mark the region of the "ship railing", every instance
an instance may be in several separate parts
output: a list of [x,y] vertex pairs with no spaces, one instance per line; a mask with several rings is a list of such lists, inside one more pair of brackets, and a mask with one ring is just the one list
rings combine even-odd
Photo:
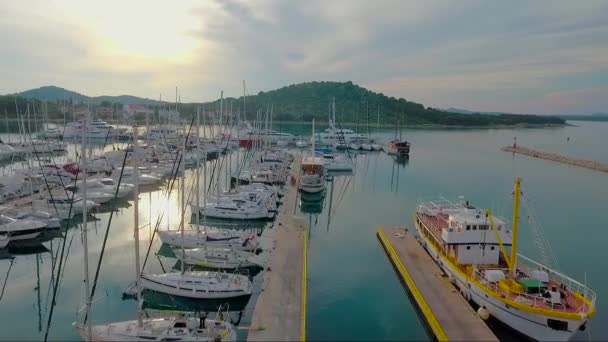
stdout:
[[[518,253],[517,256],[517,268],[530,275],[532,270],[542,270],[548,273],[549,279],[553,280],[559,284],[563,285],[572,292],[578,295],[574,295],[580,299],[586,299],[594,308],[596,301],[597,294],[584,284],[560,272]],[[588,311],[592,309],[587,305],[586,305],[581,307],[579,311]]]
[[428,201],[420,201],[419,208],[425,211],[430,213],[434,213],[442,211],[459,210],[465,208],[462,203],[454,202],[442,197]]
[[[577,313],[583,315],[587,314],[594,309],[596,295],[590,290],[588,288],[586,294],[583,289],[577,288],[575,284],[574,288],[570,287],[569,291],[580,294],[582,296],[573,295],[579,299],[584,298],[592,304],[590,305],[584,304],[574,310],[570,307],[564,305],[551,303],[547,298],[543,297],[540,293],[536,294],[529,294],[524,292],[518,293],[514,300],[519,303],[532,307],[545,308],[555,311],[571,313]],[[507,268],[475,268],[472,274],[473,278],[475,279],[495,293],[504,298],[511,298],[515,293],[509,293],[498,285],[498,282],[490,281],[485,275],[484,270],[500,270],[506,275],[511,271]],[[518,268],[523,271],[520,264],[518,262]],[[550,273],[550,280],[556,280],[558,279],[552,278]]]

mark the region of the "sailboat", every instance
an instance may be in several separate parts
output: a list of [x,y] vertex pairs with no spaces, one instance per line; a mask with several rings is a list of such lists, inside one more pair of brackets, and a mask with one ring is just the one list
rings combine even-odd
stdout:
[[[180,271],[161,274],[141,274],[141,286],[146,289],[158,292],[176,296],[199,299],[222,298],[231,298],[250,295],[252,290],[252,284],[247,276],[236,274],[229,274],[217,272],[207,272],[185,271],[183,262],[182,261]],[[185,197],[185,163],[181,161],[182,175],[181,200],[182,207],[181,210],[181,222],[180,227],[182,235],[184,231]],[[185,247],[182,241],[181,250],[181,259],[185,259]],[[186,142],[184,142],[181,154],[184,155],[186,150]],[[135,167],[137,180],[137,167]]]
[[[159,341],[236,341],[236,331],[232,324],[223,320],[219,311],[216,319],[199,318],[190,316],[178,316],[159,318],[143,318],[142,307],[143,300],[142,295],[143,282],[141,277],[139,257],[139,241],[138,200],[139,192],[136,184],[134,194],[134,223],[136,280],[135,284],[138,307],[137,319],[106,324],[92,325],[90,316],[86,324],[73,323],[73,327],[85,341],[132,341],[136,340]],[[89,283],[87,274],[86,278],[87,314],[90,313],[90,307],[91,303],[88,288]],[[201,277],[190,275],[192,281],[200,281]],[[186,282],[187,278],[177,278],[177,286],[181,285],[181,280]],[[137,127],[134,127],[134,141],[137,141]],[[151,276],[152,280],[162,278],[163,274],[156,276]],[[88,243],[84,234],[84,247]],[[85,247],[85,263],[88,263],[86,251]],[[165,277],[175,279],[175,277],[170,274]],[[139,172],[135,171],[135,176]]]
[[[322,158],[315,156],[315,143],[313,138],[312,143],[311,156],[307,156],[302,162],[302,175],[300,178],[299,187],[302,192],[311,193],[321,193],[325,188],[325,166]],[[312,131],[314,137],[314,118],[312,124]]]
[[493,216],[490,210],[476,207],[464,200],[454,202],[444,199],[419,204],[414,216],[414,222],[424,247],[448,277],[460,290],[465,299],[473,302],[480,307],[478,313],[483,317],[489,315],[518,332],[536,340],[569,341],[578,330],[584,330],[596,312],[596,294],[584,284],[550,267],[547,260],[544,264],[526,257],[517,252],[521,181],[517,176],[514,189],[514,207],[512,227],[503,219]]

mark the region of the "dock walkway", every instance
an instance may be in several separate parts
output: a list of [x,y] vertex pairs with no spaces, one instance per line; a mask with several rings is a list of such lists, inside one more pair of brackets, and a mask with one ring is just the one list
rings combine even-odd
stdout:
[[608,164],[596,161],[576,158],[556,153],[546,152],[525,147],[517,145],[519,146],[507,146],[500,149],[503,151],[517,153],[531,157],[553,161],[565,164],[572,165],[598,171],[608,173]]
[[[251,327],[248,334],[248,341],[292,341],[305,340],[306,314],[306,255],[307,251],[306,226],[304,222],[293,215],[297,197],[297,182],[293,185],[288,183],[288,192],[277,220],[274,248],[264,275],[262,290],[257,300],[253,314]],[[292,163],[292,173],[297,179],[300,164],[297,160]]]
[[452,340],[457,341],[499,341],[496,337],[454,286],[450,282],[432,259],[411,233],[406,232],[403,228],[386,228],[379,226],[376,235],[408,290],[435,338],[440,341]]

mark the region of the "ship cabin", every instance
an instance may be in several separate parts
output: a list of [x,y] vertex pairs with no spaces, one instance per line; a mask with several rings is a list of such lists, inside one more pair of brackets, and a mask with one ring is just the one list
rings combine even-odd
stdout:
[[302,162],[302,171],[304,175],[324,175],[324,166],[323,159],[319,157],[306,157]]
[[[447,215],[445,228],[441,232],[442,243],[446,249],[449,256],[460,264],[475,264],[498,265],[500,258],[500,246],[495,233],[490,225],[489,220],[481,209],[476,209],[464,208],[459,211]],[[511,234],[510,230],[506,228],[505,222],[498,218],[494,218],[494,222],[496,229],[505,248],[510,249],[511,243]]]

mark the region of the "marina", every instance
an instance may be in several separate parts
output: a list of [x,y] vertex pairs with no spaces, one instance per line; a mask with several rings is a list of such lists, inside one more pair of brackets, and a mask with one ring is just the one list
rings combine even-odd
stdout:
[[[144,317],[181,317],[161,313],[168,310],[185,314],[187,328],[202,311],[207,319],[213,319],[220,308],[225,319],[235,325],[234,338],[238,340],[310,340],[343,336],[346,328],[328,329],[327,320],[337,322],[341,320],[325,302],[337,293],[351,294],[334,307],[353,312],[354,318],[368,316],[359,307],[368,298],[381,303],[382,308],[371,322],[372,330],[355,330],[351,333],[371,339],[367,332],[379,331],[381,322],[394,322],[394,330],[382,333],[395,339],[426,339],[432,337],[443,340],[430,326],[428,318],[415,299],[410,301],[401,284],[406,282],[387,261],[386,247],[373,241],[378,221],[394,226],[413,223],[403,219],[405,214],[414,212],[416,198],[437,194],[413,183],[427,184],[441,175],[422,166],[454,150],[429,149],[431,138],[435,143],[455,135],[462,135],[464,139],[479,139],[479,133],[451,132],[448,136],[422,131],[407,131],[407,140],[418,146],[409,159],[375,151],[343,152],[316,149],[318,157],[331,154],[333,158],[316,157],[325,165],[337,158],[352,165],[352,171],[326,170],[324,191],[310,193],[298,191],[303,161],[312,154],[312,145],[300,148],[293,145],[283,148],[292,161],[284,171],[284,185],[259,186],[252,182],[238,193],[223,190],[233,181],[247,179],[243,176],[226,177],[226,170],[221,170],[221,191],[217,192],[217,179],[211,180],[215,162],[238,171],[238,161],[249,149],[243,148],[222,154],[216,159],[204,161],[193,159],[192,166],[174,169],[178,176],[163,176],[161,170],[143,174],[158,179],[157,183],[139,186],[141,260],[146,270],[142,277]],[[107,243],[113,252],[103,259],[112,265],[112,271],[102,268],[98,284],[106,293],[91,302],[91,313],[96,326],[109,320],[137,324],[137,300],[119,299],[123,293],[136,294],[132,270],[132,253],[124,252],[126,246],[132,245],[132,234],[133,194],[118,177],[107,181],[90,174],[85,183],[77,180],[81,198],[83,184],[92,185],[87,197],[103,190],[124,195],[124,199],[92,207],[88,219],[91,261],[98,260],[110,215],[124,228],[109,235]],[[492,319],[485,321],[441,272],[415,239],[413,229],[404,235],[385,227],[385,237],[409,274],[447,339],[500,340],[511,338],[511,333]],[[0,302],[23,312],[12,303],[10,293],[15,293],[14,274],[27,274],[32,262],[40,264],[41,283],[52,280],[62,259],[65,284],[74,290],[82,288],[81,258],[83,252],[77,238],[82,222],[78,215],[72,218],[77,225],[33,241],[29,247],[9,242],[6,248],[2,271],[7,273],[4,293]],[[256,220],[243,224],[243,218],[230,220],[190,214],[192,206],[202,208],[214,198],[262,198],[275,192],[278,205],[269,209],[275,211],[274,220]],[[227,282],[239,274],[251,281],[250,294],[233,298],[213,298],[209,295],[191,296],[193,290],[178,284],[179,292],[170,287],[184,280],[202,289],[210,286],[205,277],[216,271],[225,272]],[[74,339],[76,332],[86,337],[86,325],[74,330],[70,325],[75,316],[67,307],[83,301],[58,289],[57,311],[51,321],[50,335]],[[238,258],[220,262],[218,253],[225,247],[243,255],[259,249],[263,251],[252,259],[259,265],[240,271]],[[9,208],[16,204],[27,207],[36,198],[35,210],[42,210],[43,191],[32,196],[24,195],[3,204]],[[50,314],[49,305],[44,303],[54,292],[52,286],[41,294],[41,335]],[[368,277],[383,279],[375,290],[387,294],[379,297],[362,291],[361,286]],[[534,175],[536,167],[533,159],[518,159],[516,163],[537,183],[544,182]],[[264,158],[274,170],[283,170],[276,161],[283,158],[281,153],[273,152]],[[535,244],[534,237],[524,230],[520,249],[529,250]],[[135,170],[150,172],[139,167],[131,168],[128,179],[135,181],[143,178]],[[116,153],[110,146],[94,148],[93,159],[105,151]],[[395,137],[391,131],[373,134],[389,141]],[[200,203],[195,202],[197,177],[203,186],[199,187]],[[447,311],[432,307],[438,303],[450,303]],[[69,257],[59,258],[64,240]],[[506,196],[504,202],[492,209],[500,211],[509,202]],[[188,258],[198,253],[196,264],[183,258],[182,253]],[[382,220],[366,212],[384,212]],[[357,248],[344,248],[339,241],[346,241]],[[164,282],[164,287],[153,286],[150,280]],[[498,140],[507,141],[509,132],[503,132]],[[60,185],[54,185],[52,193],[61,194]],[[480,192],[473,192],[473,198],[487,198]],[[446,192],[456,195],[461,193],[457,187]],[[587,282],[598,276],[589,271]],[[64,329],[55,324],[62,321],[68,323]],[[332,270],[349,270],[347,276]],[[196,168],[197,160],[208,167]],[[369,256],[366,260],[359,259],[362,252]],[[602,334],[593,324],[593,334]],[[55,269],[43,267],[57,262]],[[186,228],[183,241],[180,227]],[[237,239],[235,244],[221,239]],[[152,252],[146,263],[147,248]],[[293,135],[302,135],[295,127]],[[597,315],[604,315],[600,305]],[[459,319],[449,321],[449,314]],[[68,203],[65,215],[70,216]],[[471,326],[461,330],[457,326]]]

